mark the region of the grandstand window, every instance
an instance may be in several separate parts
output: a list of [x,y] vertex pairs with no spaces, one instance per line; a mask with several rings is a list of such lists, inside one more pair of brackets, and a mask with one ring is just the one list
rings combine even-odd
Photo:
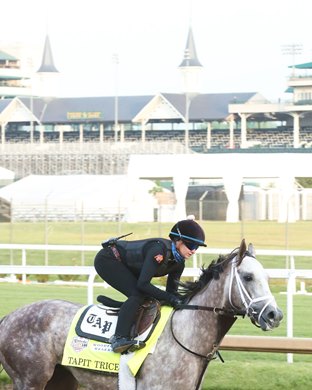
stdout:
[[152,130],[158,130],[167,131],[172,129],[172,125],[169,123],[165,123],[161,122],[163,123],[153,123]]
[[132,125],[131,123],[128,123],[124,124],[124,129],[125,131],[129,131],[133,130],[133,129],[138,127],[138,126],[134,124]]
[[50,132],[54,131],[54,125],[45,125],[44,128],[45,133],[46,132]]
[[311,92],[307,91],[305,91],[298,94],[298,100],[309,101],[311,100],[312,96]]
[[194,130],[206,130],[207,128],[207,124],[203,122],[198,122],[200,123],[195,123],[193,124]]
[[[179,123],[174,123],[173,126],[173,130],[185,130],[185,123],[183,122]],[[190,131],[193,127],[193,124],[191,123],[189,123],[189,129]]]

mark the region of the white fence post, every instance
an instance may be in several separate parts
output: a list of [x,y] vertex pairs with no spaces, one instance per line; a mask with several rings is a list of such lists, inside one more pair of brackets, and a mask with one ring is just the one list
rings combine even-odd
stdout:
[[[295,272],[294,270],[290,270],[288,277],[287,288],[287,337],[290,337],[289,338],[293,337],[293,295],[296,291],[296,279]],[[288,352],[287,357],[287,362],[289,363],[293,363],[293,354]]]
[[94,268],[93,271],[90,272],[88,279],[87,296],[88,294],[87,302],[88,300],[88,305],[91,305],[93,302],[93,285],[96,274],[96,272]]
[[[24,247],[22,250],[22,266],[26,266],[27,264],[26,254],[26,250]],[[23,273],[22,276],[22,282],[25,286],[26,282],[26,275],[27,277],[26,273]]]

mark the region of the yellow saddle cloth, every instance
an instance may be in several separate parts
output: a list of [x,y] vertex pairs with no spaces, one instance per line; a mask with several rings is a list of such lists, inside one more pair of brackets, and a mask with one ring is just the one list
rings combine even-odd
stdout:
[[[75,331],[76,325],[82,313],[87,307],[82,307],[76,314],[72,322],[67,338],[64,349],[62,361],[62,365],[82,368],[99,371],[118,374],[119,370],[120,354],[112,352],[110,344],[78,336]],[[127,363],[131,373],[135,376],[148,354],[153,352],[158,339],[164,328],[172,311],[172,307],[166,306],[161,307],[161,316],[152,334],[148,339],[144,348],[133,353],[132,354]]]

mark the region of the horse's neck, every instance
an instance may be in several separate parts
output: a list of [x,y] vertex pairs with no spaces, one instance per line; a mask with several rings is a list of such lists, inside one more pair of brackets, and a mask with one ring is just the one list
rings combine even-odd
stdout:
[[[198,310],[190,316],[195,317],[196,325],[196,330],[201,326],[206,329],[205,334],[200,340],[201,344],[206,339],[208,349],[212,349],[212,345],[218,345],[229,330],[235,321],[235,317],[221,315],[217,314],[212,311]],[[227,300],[224,281],[222,277],[218,280],[213,280],[200,292],[191,299],[189,303],[196,305],[213,308],[224,308],[226,304]]]
[[197,294],[193,297],[190,303],[204,306],[216,307],[220,308],[224,306],[226,300],[224,295],[225,293],[224,284],[222,279],[217,280],[213,280]]

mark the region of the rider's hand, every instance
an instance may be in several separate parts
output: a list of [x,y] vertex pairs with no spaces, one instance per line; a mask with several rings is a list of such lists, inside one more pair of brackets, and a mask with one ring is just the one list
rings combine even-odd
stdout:
[[175,308],[182,304],[183,304],[183,300],[179,297],[175,295],[172,294],[170,297],[169,302],[171,306]]

